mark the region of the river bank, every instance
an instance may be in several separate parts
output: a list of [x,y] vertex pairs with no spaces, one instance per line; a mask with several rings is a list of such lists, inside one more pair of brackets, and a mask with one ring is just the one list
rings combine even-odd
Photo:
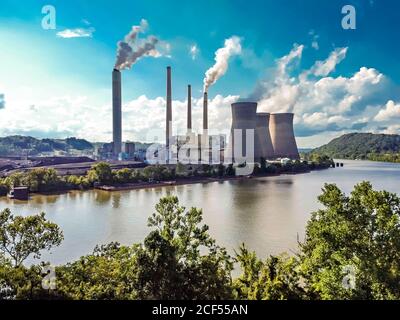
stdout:
[[158,165],[148,166],[143,169],[139,169],[123,168],[115,171],[108,163],[100,163],[93,165],[91,169],[84,175],[78,176],[75,175],[63,176],[58,175],[55,169],[38,168],[27,172],[18,172],[0,180],[0,196],[7,196],[7,194],[13,193],[15,187],[27,188],[30,194],[50,194],[68,192],[74,190],[85,190],[98,189],[106,191],[113,191],[143,189],[170,186],[216,182],[274,176],[282,174],[291,174],[306,173],[317,170],[322,170],[331,167],[332,162],[318,163],[297,162],[269,164],[262,166],[258,165],[254,167],[252,174],[244,176],[238,174],[237,170],[232,165],[226,166],[219,165],[215,166],[205,165],[196,167],[192,166],[184,166],[179,164],[175,166]]
[[[141,189],[162,187],[183,185],[198,184],[204,184],[208,183],[229,181],[242,180],[262,178],[282,175],[279,173],[277,174],[272,174],[258,175],[256,176],[252,175],[244,176],[222,177],[194,177],[182,178],[169,181],[146,182],[136,183],[130,183],[118,185],[106,185],[96,186],[95,189],[106,191],[113,191],[134,190]],[[295,174],[307,173],[311,171],[305,171],[303,172],[293,173]]]

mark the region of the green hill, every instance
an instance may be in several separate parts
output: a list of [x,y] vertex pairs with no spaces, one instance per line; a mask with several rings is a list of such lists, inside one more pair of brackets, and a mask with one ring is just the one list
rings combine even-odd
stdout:
[[310,152],[314,153],[327,155],[333,158],[342,159],[363,159],[379,161],[400,162],[400,135],[375,134],[369,133],[349,133],[333,140],[327,144],[313,150]]
[[7,137],[0,138],[0,156],[16,156],[25,155],[29,152],[29,155],[37,155],[44,152],[52,152],[63,151],[65,152],[73,150],[83,151],[86,150],[93,150],[93,145],[89,142],[83,139],[78,139],[73,137],[65,139],[38,139],[28,136],[9,136]]

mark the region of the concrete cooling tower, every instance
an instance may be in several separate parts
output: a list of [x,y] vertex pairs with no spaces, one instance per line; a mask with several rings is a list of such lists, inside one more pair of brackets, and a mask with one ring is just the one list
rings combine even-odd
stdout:
[[271,139],[269,128],[270,114],[268,113],[257,113],[256,116],[255,145],[260,147],[256,148],[259,150],[260,154],[256,155],[265,159],[274,159],[274,151]]
[[[231,133],[228,150],[229,158],[236,162],[234,154],[237,153],[239,157],[246,154],[246,130],[250,129],[254,130],[256,126],[256,119],[257,103],[251,102],[240,102],[231,104],[232,120]],[[242,129],[242,145],[238,147],[238,141],[235,145],[234,132],[235,129]],[[260,157],[260,149],[255,145],[254,152],[254,156]],[[241,148],[241,150],[235,150],[235,146],[237,148]]]
[[293,121],[294,113],[277,113],[270,115],[270,122],[269,126],[272,143],[274,150],[274,156],[277,158],[281,158],[286,157],[292,159],[300,159],[299,155],[294,134],[293,125]]

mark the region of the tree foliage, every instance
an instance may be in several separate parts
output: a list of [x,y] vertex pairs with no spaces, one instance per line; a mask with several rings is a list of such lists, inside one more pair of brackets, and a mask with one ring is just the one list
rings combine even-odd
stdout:
[[[367,181],[356,185],[349,198],[335,185],[330,184],[324,185],[323,194],[318,198],[325,208],[314,212],[307,226],[305,242],[301,244],[301,261],[302,273],[306,280],[307,288],[310,295],[323,299],[400,299],[400,200],[397,195],[384,191],[375,191]],[[349,276],[349,270],[354,270],[354,287],[349,288],[343,284],[344,277]]]
[[41,258],[41,250],[49,250],[54,246],[58,246],[63,239],[63,233],[57,225],[47,220],[44,213],[25,217],[12,215],[10,209],[6,209],[0,212],[0,250],[5,256],[11,260],[14,267],[19,267],[31,254],[35,258]]
[[334,139],[327,144],[313,150],[312,153],[326,155],[333,158],[346,159],[362,159],[382,161],[399,162],[400,160],[400,136],[398,135],[377,134],[367,133],[351,133],[340,136],[342,137]]
[[[296,254],[282,254],[261,259],[242,244],[233,260],[223,248],[219,247],[209,233],[202,220],[202,211],[196,208],[187,209],[181,206],[176,196],[161,198],[148,222],[151,231],[142,243],[126,246],[115,243],[96,247],[93,252],[73,262],[57,267],[57,290],[43,291],[41,284],[40,266],[25,267],[22,262],[30,255],[40,256],[40,252],[60,243],[61,235],[58,227],[44,219],[44,214],[31,217],[13,217],[7,209],[0,214],[0,298],[35,299],[39,298],[64,299],[262,299],[270,300],[291,299],[400,299],[400,198],[392,193],[374,190],[369,182],[364,182],[356,185],[348,197],[336,185],[326,184],[319,198],[322,208],[313,213],[307,225],[305,238]],[[235,262],[241,274],[232,280],[233,266]]]

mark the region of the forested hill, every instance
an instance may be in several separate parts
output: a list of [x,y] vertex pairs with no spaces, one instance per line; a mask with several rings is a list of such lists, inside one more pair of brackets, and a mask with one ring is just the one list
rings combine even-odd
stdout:
[[93,145],[89,142],[87,140],[74,138],[60,139],[37,139],[33,137],[27,136],[10,136],[6,137],[0,137],[0,156],[26,155],[29,151],[29,155],[36,155],[45,152],[68,151],[72,149],[77,150],[89,150],[93,149]]
[[333,158],[348,159],[365,159],[381,161],[400,162],[400,135],[375,134],[369,133],[349,133],[333,140],[327,144],[313,150],[312,153],[324,154]]

